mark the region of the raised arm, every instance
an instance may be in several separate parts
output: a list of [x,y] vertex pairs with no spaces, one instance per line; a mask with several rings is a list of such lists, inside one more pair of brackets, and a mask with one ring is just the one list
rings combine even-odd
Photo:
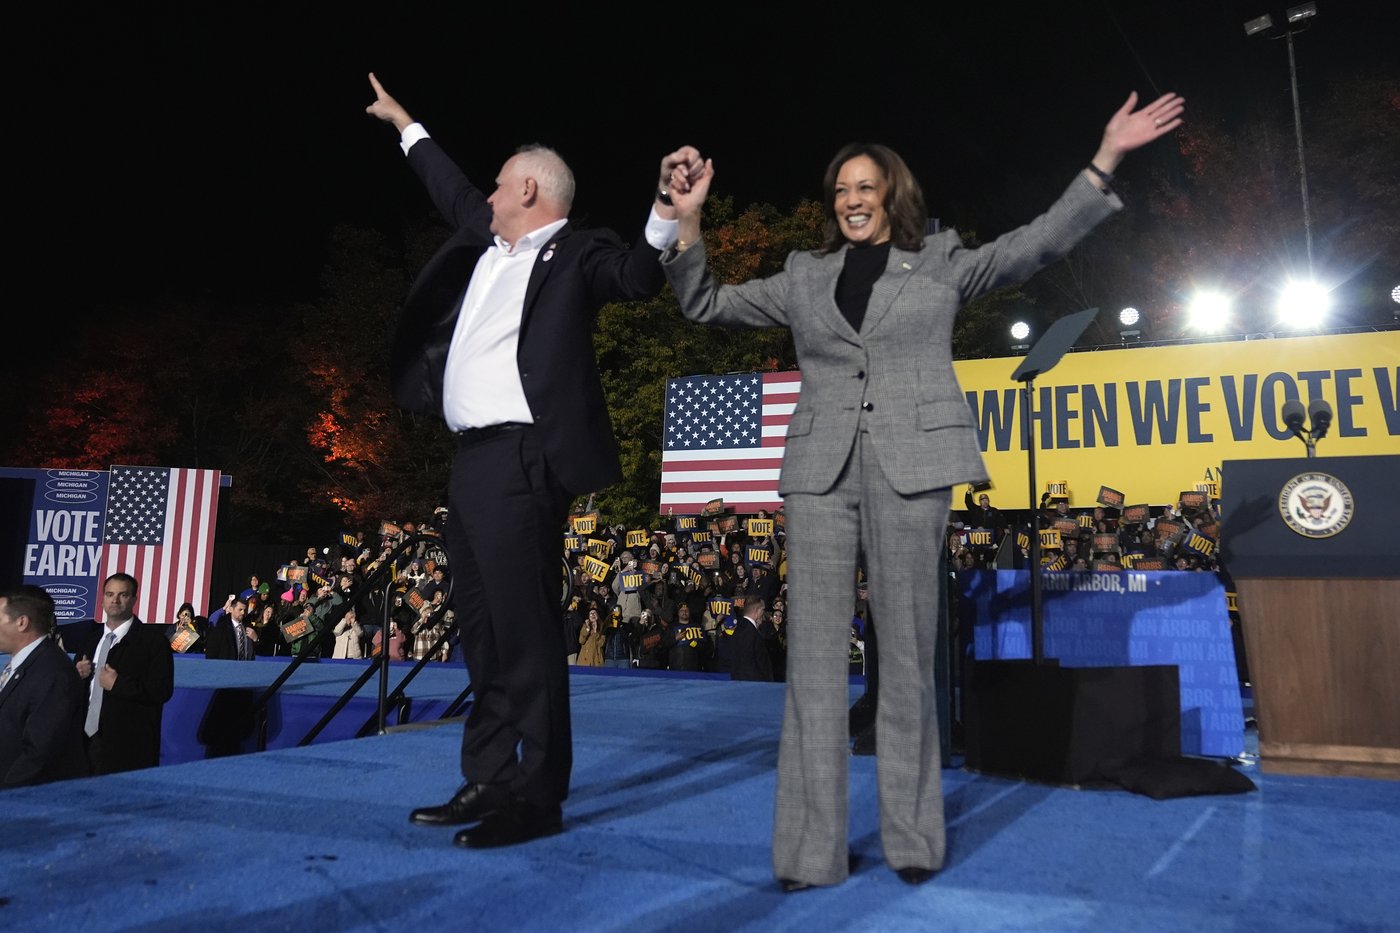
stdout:
[[1145,145],[1176,129],[1182,122],[1181,115],[1184,110],[1184,99],[1175,93],[1167,93],[1140,109],[1134,110],[1138,100],[1137,92],[1131,92],[1123,106],[1113,114],[1105,128],[1098,151],[1084,171],[1087,178],[1102,190],[1109,182],[1093,170],[1096,168],[1105,175],[1112,175],[1128,152]]
[[392,124],[400,134],[410,125],[415,122],[398,101],[387,93],[372,71],[368,77],[377,99],[365,109],[367,113],[385,122]]
[[718,285],[708,271],[701,233],[702,210],[714,175],[712,160],[702,160],[697,152],[694,157],[674,166],[669,176],[669,193],[677,214],[678,238],[673,250],[663,255],[662,265],[679,301],[683,315],[694,322],[736,327],[774,327],[787,325],[787,291],[790,281],[787,272],[737,285]]
[[489,229],[491,213],[484,196],[458,167],[426,133],[420,125],[411,138],[403,140],[403,132],[416,122],[401,104],[387,92],[374,74],[367,76],[377,99],[365,108],[367,113],[394,127],[399,133],[411,166],[420,179],[437,209],[444,219],[455,228],[469,227],[480,242],[490,242],[491,235]]

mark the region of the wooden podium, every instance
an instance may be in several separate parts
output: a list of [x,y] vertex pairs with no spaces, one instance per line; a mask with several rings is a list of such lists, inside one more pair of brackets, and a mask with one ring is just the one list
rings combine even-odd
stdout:
[[1261,767],[1265,772],[1400,779],[1400,455],[1231,461],[1222,464],[1222,560],[1236,587],[1259,727]]

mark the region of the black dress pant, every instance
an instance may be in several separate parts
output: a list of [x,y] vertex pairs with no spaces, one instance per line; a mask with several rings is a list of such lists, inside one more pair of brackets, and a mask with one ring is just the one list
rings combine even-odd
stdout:
[[556,806],[567,796],[572,760],[567,664],[560,650],[564,615],[559,605],[561,537],[569,498],[546,464],[537,428],[527,426],[460,441],[451,473],[446,539],[459,637],[475,696],[466,719],[461,754],[461,770],[468,782],[506,786],[528,802],[541,806]]

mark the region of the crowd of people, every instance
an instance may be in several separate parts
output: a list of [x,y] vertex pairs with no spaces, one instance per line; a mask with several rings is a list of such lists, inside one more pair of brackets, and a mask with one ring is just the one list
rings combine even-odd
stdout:
[[[188,602],[181,606],[170,630],[171,646],[175,651],[223,660],[252,660],[260,656],[305,655],[312,658],[353,659],[376,657],[386,650],[392,660],[449,660],[457,639],[442,640],[443,633],[454,631],[455,612],[446,605],[451,589],[445,554],[429,524],[421,528],[430,537],[417,543],[407,556],[397,555],[386,586],[364,589],[360,584],[388,561],[399,543],[420,533],[420,525],[408,521],[401,526],[384,522],[375,544],[361,532],[345,533],[336,547],[311,548],[266,575],[254,573],[206,617]],[[353,601],[343,613],[336,610]]]
[[[735,679],[783,680],[787,645],[786,539],[782,515],[760,510],[752,516],[721,514],[666,520],[667,530],[638,532],[620,524],[564,535],[563,651],[570,665],[730,674]],[[340,659],[376,658],[384,648],[385,600],[393,600],[388,619],[390,659],[450,661],[457,647],[454,610],[446,607],[452,583],[444,547],[421,543],[395,570],[388,589],[365,592],[333,626],[333,637],[319,640],[332,614],[405,536],[431,531],[431,523],[387,523],[374,545],[363,533],[345,534],[338,548],[312,548],[266,576],[256,574],[205,618],[189,603],[180,608],[171,640],[178,650],[224,659],[300,654],[314,644],[313,656]],[[1210,498],[1161,506],[1070,508],[1068,499],[1047,493],[1033,515],[1046,571],[1137,569],[1221,572],[1214,544],[1219,520]],[[987,493],[967,488],[962,510],[951,512],[946,535],[950,571],[1029,565],[1031,512],[998,510]],[[862,673],[868,586],[862,570],[852,588],[851,671]],[[735,645],[745,645],[736,666]]]
[[[1047,491],[1034,515],[1035,528],[1040,537],[1042,566],[1051,571],[1121,570],[1125,569],[1223,572],[1217,548],[1220,521],[1217,502],[1204,492],[1186,493],[1175,503],[1159,506],[1110,507],[1099,505],[1089,509],[1070,509],[1067,498],[1056,498]],[[975,497],[970,487],[964,497],[964,512],[950,523],[946,544],[955,569],[1026,567],[1029,560],[1031,520],[1024,511],[1011,516],[995,507],[985,492]]]

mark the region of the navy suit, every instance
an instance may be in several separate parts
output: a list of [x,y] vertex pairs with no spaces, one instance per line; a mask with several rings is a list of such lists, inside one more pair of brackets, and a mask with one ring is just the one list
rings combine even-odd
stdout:
[[[94,774],[105,774],[157,766],[159,762],[163,706],[173,695],[173,653],[161,625],[144,625],[139,619],[134,619],[125,637],[111,648],[106,661],[118,674],[115,685],[103,698],[97,735],[88,740],[88,756]],[[107,627],[94,622],[91,630],[79,643],[77,656],[94,659]],[[94,666],[93,677],[84,683],[84,691],[101,672]],[[87,703],[82,713],[86,717]]]
[[757,624],[745,617],[738,620],[732,639],[730,670],[732,680],[775,681],[772,653],[772,640],[775,633],[771,623],[766,621]]
[[51,639],[44,637],[12,674],[0,693],[0,786],[7,787],[36,784],[82,776],[89,773],[82,741],[82,728],[86,707],[82,684],[68,655]]
[[[571,497],[606,487],[621,478],[616,444],[591,346],[596,313],[605,302],[652,298],[665,283],[657,250],[642,242],[629,251],[610,231],[580,231],[566,224],[538,251],[525,292],[517,353],[520,380],[534,422],[529,427],[460,440],[452,468],[446,536],[460,638],[475,697],[467,718],[461,754],[461,770],[468,782],[503,786],[533,805],[552,808],[567,796],[572,752],[566,659],[558,649],[563,621],[558,601],[560,536]],[[440,416],[447,354],[465,292],[479,257],[492,245],[491,210],[484,197],[432,139],[421,139],[409,148],[408,162],[455,233],[423,269],[408,295],[394,345],[391,376],[396,403],[411,411]]]

